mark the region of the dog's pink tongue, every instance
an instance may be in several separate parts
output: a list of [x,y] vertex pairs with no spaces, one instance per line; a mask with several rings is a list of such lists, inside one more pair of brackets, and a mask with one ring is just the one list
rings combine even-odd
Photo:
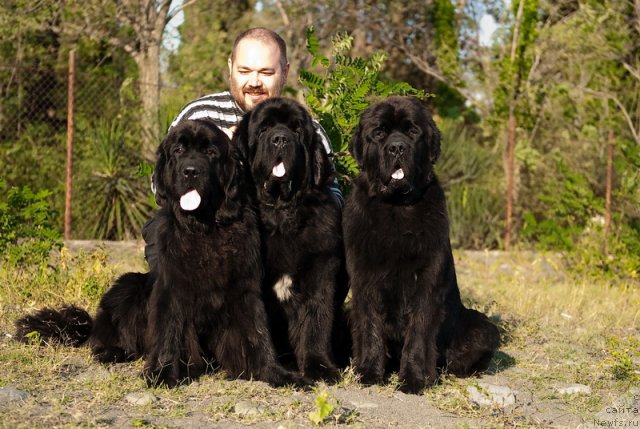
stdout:
[[279,178],[284,176],[286,172],[285,166],[284,166],[283,162],[281,162],[279,163],[273,167],[272,174],[274,176]]
[[404,178],[404,173],[402,169],[398,169],[391,176],[393,179],[400,180]]
[[192,190],[183,195],[180,199],[180,205],[183,210],[190,211],[194,210],[198,208],[201,202],[201,198],[196,190]]

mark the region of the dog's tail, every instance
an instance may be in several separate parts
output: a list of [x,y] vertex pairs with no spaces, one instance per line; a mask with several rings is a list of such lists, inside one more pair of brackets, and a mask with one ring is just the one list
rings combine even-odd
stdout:
[[87,311],[78,307],[70,305],[71,306],[65,306],[60,309],[45,308],[31,315],[26,316],[16,321],[16,334],[15,338],[19,341],[30,343],[51,344],[56,343],[68,346],[78,347],[87,341],[91,334],[93,324],[93,320]]

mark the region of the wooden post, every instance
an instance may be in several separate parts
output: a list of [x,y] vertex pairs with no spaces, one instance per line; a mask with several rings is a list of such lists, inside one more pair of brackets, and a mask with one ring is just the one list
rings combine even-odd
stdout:
[[74,92],[75,70],[75,50],[69,51],[68,68],[68,92],[67,115],[67,134],[66,147],[67,151],[66,158],[66,182],[65,205],[64,228],[64,239],[68,241],[71,237],[71,212],[72,190],[72,162],[74,131]]
[[612,198],[613,176],[613,163],[615,139],[613,128],[609,128],[608,132],[607,153],[606,187],[605,196],[605,240],[604,247],[605,255],[608,255],[609,250],[608,247],[612,216]]
[[515,156],[516,134],[516,120],[514,108],[515,101],[512,101],[509,112],[507,135],[507,148],[506,171],[507,175],[506,180],[507,184],[506,197],[506,201],[507,205],[506,210],[506,225],[504,249],[509,252],[512,239],[512,227],[513,207],[514,193],[515,171]]

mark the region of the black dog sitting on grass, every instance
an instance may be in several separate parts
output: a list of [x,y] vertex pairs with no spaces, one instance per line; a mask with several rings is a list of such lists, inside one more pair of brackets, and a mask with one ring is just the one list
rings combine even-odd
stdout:
[[437,380],[437,367],[461,377],[486,369],[499,342],[499,331],[484,314],[464,307],[461,301],[450,243],[445,195],[433,171],[433,166],[440,153],[440,134],[425,107],[417,99],[392,97],[367,109],[362,115],[351,144],[351,152],[362,169],[347,200],[343,218],[347,266],[353,298],[351,312],[355,370],[365,384],[382,383],[389,370],[399,369],[402,390],[408,393],[417,393]]
[[155,170],[157,194],[165,202],[156,219],[159,224],[157,231],[158,261],[155,271],[148,273],[128,273],[119,278],[102,297],[94,321],[85,310],[75,307],[66,307],[59,310],[45,309],[17,321],[17,338],[24,341],[39,337],[41,341],[54,341],[75,346],[88,342],[96,359],[104,363],[124,361],[143,357],[145,361],[144,376],[150,385],[164,384],[170,387],[197,376],[209,368],[221,368],[229,377],[262,380],[275,386],[308,384],[306,379],[296,373],[285,370],[277,361],[268,329],[266,312],[261,296],[262,266],[257,218],[246,197],[246,172],[227,135],[208,120],[186,121],[172,129],[158,149]]

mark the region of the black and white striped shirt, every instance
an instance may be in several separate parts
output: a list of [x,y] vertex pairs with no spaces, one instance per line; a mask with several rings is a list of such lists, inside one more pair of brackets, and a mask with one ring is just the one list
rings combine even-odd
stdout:
[[[170,125],[169,129],[175,126],[183,120],[192,120],[204,118],[208,118],[214,121],[219,128],[228,129],[237,126],[240,122],[245,112],[238,105],[229,91],[225,91],[204,96],[189,103],[183,108]],[[328,136],[320,124],[314,120],[314,125],[328,153],[332,152]],[[344,204],[344,200],[341,192],[339,188],[337,178],[335,178],[329,187],[341,208]]]

